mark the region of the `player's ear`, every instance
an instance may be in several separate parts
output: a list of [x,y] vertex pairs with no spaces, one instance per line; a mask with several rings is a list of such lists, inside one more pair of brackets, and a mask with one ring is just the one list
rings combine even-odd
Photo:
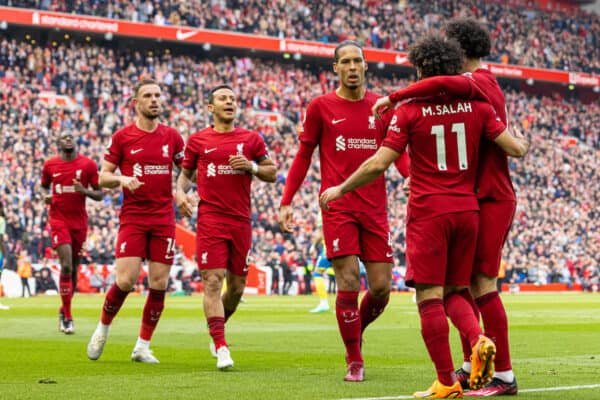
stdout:
[[368,69],[368,64],[367,62],[363,60],[364,66],[364,70],[367,71]]
[[331,65],[333,66],[333,70],[337,75],[338,71],[338,67],[337,62],[335,62]]
[[207,106],[207,108],[210,113],[214,113],[214,105],[211,103],[210,102]]

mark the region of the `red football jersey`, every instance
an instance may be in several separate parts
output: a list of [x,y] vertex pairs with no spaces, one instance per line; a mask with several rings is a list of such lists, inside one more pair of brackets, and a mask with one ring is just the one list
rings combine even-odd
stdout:
[[43,166],[42,173],[42,186],[47,187],[52,185],[52,202],[50,206],[49,216],[51,221],[54,219],[67,223],[69,227],[80,229],[87,229],[88,216],[85,207],[86,199],[85,195],[76,191],[73,184],[73,180],[77,180],[86,188],[90,186],[98,190],[98,168],[95,162],[85,156],[79,155],[73,161],[64,161],[59,157],[54,157],[46,161]]
[[408,212],[408,218],[427,218],[447,213],[479,209],[474,191],[480,143],[483,135],[489,140],[493,140],[505,130],[505,126],[488,103],[469,101],[458,101],[447,98],[429,102],[410,102],[399,107],[392,118],[387,137],[382,144],[401,154],[408,145],[411,162],[410,167],[410,192]]
[[[493,198],[497,200],[516,200],[515,192],[510,177],[507,155],[500,147],[489,141],[485,140],[481,143],[480,156],[480,160],[476,186],[478,199]],[[496,79],[492,73],[486,69],[479,68],[471,74],[477,85],[485,92],[502,122],[507,126],[507,113],[505,99],[502,91]]]
[[198,219],[208,216],[220,220],[226,218],[248,222],[251,216],[250,197],[251,184],[253,175],[249,172],[234,170],[229,164],[229,155],[243,155],[249,160],[258,162],[269,155],[264,141],[260,135],[256,132],[237,127],[231,132],[221,133],[215,131],[212,127],[208,127],[190,136],[186,144],[183,168],[190,170],[196,169],[197,175],[197,188],[200,199],[198,207]]
[[145,184],[133,192],[123,187],[124,198],[120,216],[121,224],[128,223],[163,225],[175,224],[175,216],[173,202],[173,186],[172,175],[173,163],[180,165],[182,161],[184,143],[182,137],[176,130],[160,123],[153,132],[147,132],[139,129],[134,123],[116,132],[113,137],[103,159],[118,166],[122,175],[136,177]]
[[[341,98],[334,91],[316,98],[308,105],[306,112],[303,130],[298,140],[312,147],[319,146],[321,177],[321,192],[332,186],[340,184],[347,178],[368,158],[374,154],[383,142],[392,113],[386,113],[381,121],[377,119],[371,114],[371,108],[380,96],[368,90],[360,101],[351,101]],[[331,204],[331,209],[338,211],[352,211],[382,213],[387,211],[387,199],[384,176],[382,175],[371,183],[347,194],[342,198]]]

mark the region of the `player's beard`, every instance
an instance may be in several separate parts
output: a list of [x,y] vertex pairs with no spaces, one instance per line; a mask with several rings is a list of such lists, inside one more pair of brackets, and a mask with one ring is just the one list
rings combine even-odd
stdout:
[[74,152],[75,148],[74,146],[69,148],[64,148],[61,150],[65,153],[72,154]]
[[143,117],[149,120],[154,120],[158,118],[160,114],[160,110],[155,112],[149,110],[147,111],[143,110],[145,111],[140,111]]

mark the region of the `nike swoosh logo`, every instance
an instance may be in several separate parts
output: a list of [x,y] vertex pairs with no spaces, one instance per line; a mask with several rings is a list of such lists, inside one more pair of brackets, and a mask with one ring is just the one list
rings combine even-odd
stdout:
[[344,319],[343,322],[349,324],[347,323],[352,323],[357,321],[358,319],[358,317],[351,319]]
[[144,149],[137,149],[135,150],[131,150],[130,152],[131,154],[135,154],[143,150]]
[[332,119],[332,123],[333,125],[337,124],[346,120],[346,118],[341,118],[343,119]]
[[52,174],[53,177],[57,177],[61,175],[63,173],[56,173]]
[[199,31],[195,31],[183,32],[182,30],[178,29],[176,33],[176,36],[177,40],[185,40],[199,33]]
[[386,253],[386,257],[391,257],[395,254],[392,252],[390,253]]
[[175,256],[171,256],[165,255],[165,259],[173,259],[174,257]]
[[212,148],[210,149],[206,149],[205,148],[204,153],[207,154],[216,150],[216,148]]

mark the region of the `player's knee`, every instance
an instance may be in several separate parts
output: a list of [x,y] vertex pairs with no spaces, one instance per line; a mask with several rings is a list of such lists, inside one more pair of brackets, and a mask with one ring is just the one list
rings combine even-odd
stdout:
[[472,279],[471,290],[474,298],[477,298],[492,292],[497,291],[497,287],[496,282],[497,278],[488,276],[483,274],[478,274]]
[[373,283],[369,285],[369,290],[373,296],[377,297],[382,299],[388,296],[391,290],[391,282],[385,281],[378,281]]

